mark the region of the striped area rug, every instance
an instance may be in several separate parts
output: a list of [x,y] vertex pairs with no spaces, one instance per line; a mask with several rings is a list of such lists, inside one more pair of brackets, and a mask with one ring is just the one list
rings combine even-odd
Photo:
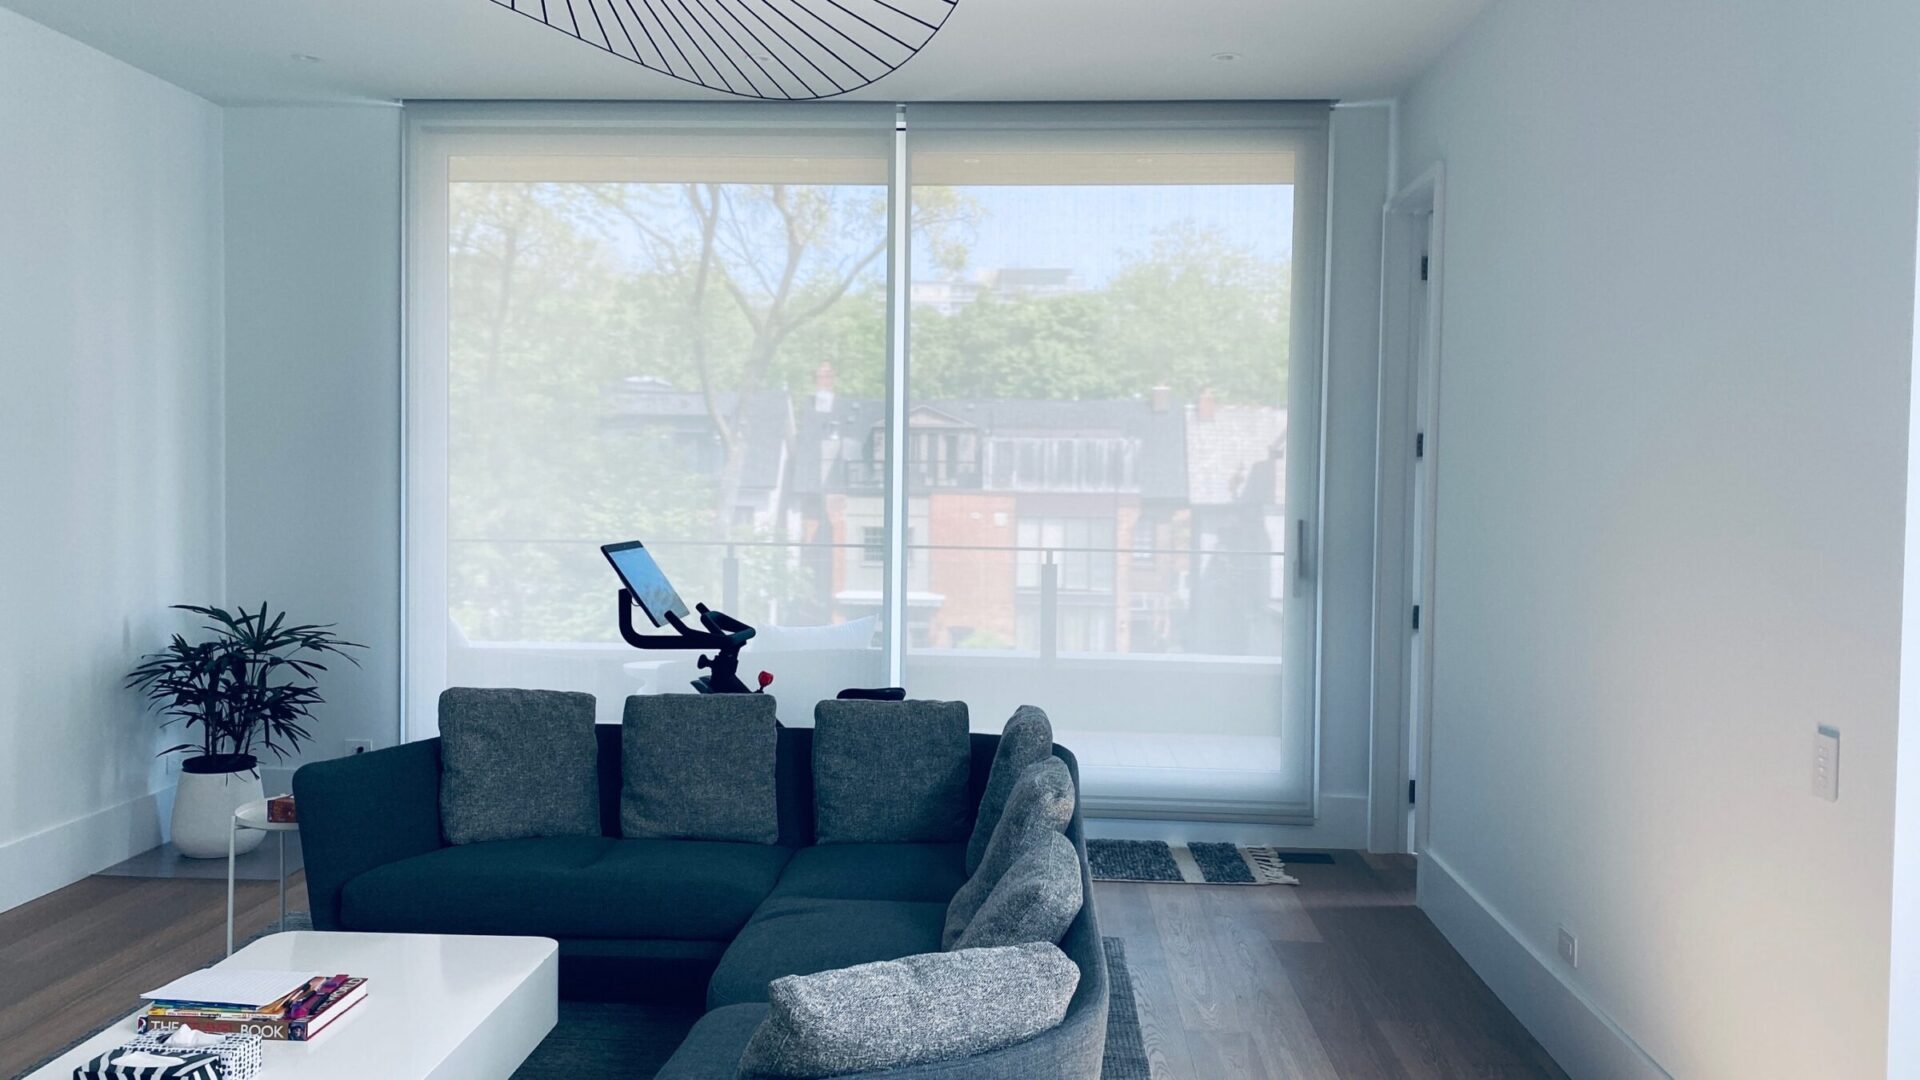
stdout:
[[1222,842],[1194,842],[1178,846],[1161,841],[1095,839],[1087,841],[1090,866],[1095,880],[1117,881],[1253,885],[1299,885],[1299,881],[1286,872],[1285,861],[1278,849],[1270,847],[1244,847]]

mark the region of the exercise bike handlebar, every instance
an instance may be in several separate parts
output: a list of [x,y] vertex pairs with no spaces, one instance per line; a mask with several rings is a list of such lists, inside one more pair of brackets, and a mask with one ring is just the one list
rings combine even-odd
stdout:
[[621,636],[632,647],[645,650],[710,650],[735,652],[757,634],[754,628],[724,613],[712,611],[703,604],[695,605],[702,629],[695,629],[673,612],[666,612],[664,617],[674,632],[670,634],[642,634],[633,625],[632,612],[636,606],[631,590],[622,587],[619,592],[618,609],[618,625]]

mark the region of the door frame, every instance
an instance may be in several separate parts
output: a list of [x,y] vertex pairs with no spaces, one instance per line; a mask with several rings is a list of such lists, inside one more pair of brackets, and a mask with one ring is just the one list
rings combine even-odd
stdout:
[[[1439,440],[1439,405],[1444,222],[1444,166],[1436,162],[1393,196],[1383,210],[1378,437],[1376,461],[1375,572],[1369,851],[1412,854],[1425,849],[1433,794],[1431,783],[1431,698],[1435,627],[1434,582]],[[1423,434],[1424,487],[1418,490],[1421,536],[1415,538],[1415,434]],[[1422,255],[1427,260],[1423,311],[1413,307]],[[1413,632],[1413,606],[1420,610],[1420,630]],[[1419,785],[1410,801],[1410,782],[1417,776]]]

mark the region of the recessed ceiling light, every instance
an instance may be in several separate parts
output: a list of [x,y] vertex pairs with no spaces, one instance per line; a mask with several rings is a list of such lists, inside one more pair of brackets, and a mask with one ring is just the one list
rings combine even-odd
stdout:
[[1236,52],[1226,51],[1211,54],[1211,59],[1217,62],[1233,62],[1241,59],[1243,55]]
[[321,58],[312,54],[300,53],[293,53],[292,59],[301,63],[316,64],[322,62]]

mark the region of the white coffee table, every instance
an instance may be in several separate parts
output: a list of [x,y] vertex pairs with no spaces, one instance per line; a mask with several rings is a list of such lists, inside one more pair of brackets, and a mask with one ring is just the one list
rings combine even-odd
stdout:
[[[546,938],[384,934],[298,931],[267,936],[248,945],[216,965],[222,967],[305,970],[367,976],[368,997],[310,1042],[266,1042],[260,1080],[311,1080],[349,1078],[392,1080],[506,1080],[557,1023],[557,943]],[[134,1016],[130,1016],[34,1073],[28,1080],[70,1080],[74,1067],[134,1037]]]

